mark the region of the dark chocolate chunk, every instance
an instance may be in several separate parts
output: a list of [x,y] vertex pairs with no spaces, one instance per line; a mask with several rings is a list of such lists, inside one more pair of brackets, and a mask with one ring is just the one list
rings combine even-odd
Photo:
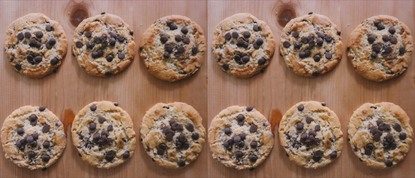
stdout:
[[183,36],[183,40],[182,40],[184,44],[189,44],[190,42],[190,38],[189,38],[185,36]]
[[319,37],[320,38],[317,38],[316,42],[318,46],[322,46],[324,41],[323,39]]
[[241,62],[245,63],[249,62],[250,58],[249,56],[244,56],[241,58]]
[[372,46],[372,50],[378,53],[381,51],[382,46],[381,45],[376,43],[377,44],[373,44]]
[[172,53],[174,48],[174,46],[172,44],[168,43],[169,44],[165,44],[165,50],[170,53]]
[[108,151],[105,156],[105,160],[109,162],[111,162],[115,157],[116,156],[116,152],[111,150],[112,151]]
[[323,156],[323,152],[319,150],[320,151],[316,151],[313,153],[313,157],[312,158],[315,162],[319,162]]
[[367,148],[366,148],[364,153],[367,155],[371,155],[372,154],[372,150],[371,150]]
[[390,46],[387,46],[385,49],[385,53],[391,53],[393,50],[394,49]]
[[303,111],[304,109],[304,105],[300,104],[298,107],[299,112],[300,111]]
[[390,42],[393,44],[397,44],[398,41],[396,37],[391,36],[390,38]]
[[177,35],[176,34],[175,39],[177,42],[181,42],[182,40],[182,36],[181,35]]
[[382,30],[386,28],[385,27],[384,24],[380,22],[380,24],[379,22],[376,26],[378,30]]
[[285,41],[284,40],[283,45],[285,48],[289,48],[291,45],[288,41]]
[[367,149],[372,150],[373,150],[374,146],[372,143],[368,143],[366,146]]
[[393,130],[397,130],[395,131],[400,132],[402,130],[401,125],[397,123],[398,124],[394,124],[393,128],[395,129]]
[[164,155],[165,151],[165,150],[159,148],[157,151],[157,154],[160,155]]

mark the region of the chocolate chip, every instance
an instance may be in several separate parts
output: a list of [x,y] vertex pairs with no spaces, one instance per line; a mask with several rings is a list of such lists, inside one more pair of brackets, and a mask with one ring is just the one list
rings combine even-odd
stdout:
[[126,39],[121,35],[120,34],[117,38],[117,40],[120,42],[122,42]]
[[283,45],[285,48],[289,48],[291,45],[288,41],[285,41],[284,40]]
[[253,109],[253,107],[251,106],[247,106],[246,109],[248,111],[252,111]]
[[388,42],[390,40],[388,35],[384,35],[383,34],[382,39],[384,42]]
[[39,109],[39,111],[43,111],[47,108],[44,106],[40,106]]
[[302,44],[303,43],[297,42],[295,43],[294,44],[294,48],[299,49],[301,48]]
[[339,29],[337,32],[338,35],[341,35],[341,31]]
[[56,39],[55,38],[51,38],[50,40],[49,38],[48,45],[49,43],[52,47],[55,43],[56,45]]
[[192,133],[192,136],[191,136],[193,140],[198,140],[199,138],[199,134],[197,133]]
[[256,141],[252,141],[250,144],[251,148],[255,149],[257,146],[257,142]]
[[222,66],[222,67],[224,70],[228,70],[229,69],[229,65],[226,63],[225,62]]
[[306,121],[309,125],[311,123],[313,119],[311,117],[307,116],[306,119]]
[[170,53],[166,51],[163,53],[163,57],[165,58],[169,58],[170,57]]
[[[319,62],[321,58],[322,57],[318,54],[317,53],[314,57],[314,61],[317,62]],[[326,52],[326,54],[327,54],[327,53]]]
[[259,49],[260,47],[261,46],[256,43],[253,43],[253,47],[256,49]]
[[244,120],[245,119],[244,115],[240,114],[237,116],[237,121],[239,121],[239,122]]
[[178,42],[182,41],[182,36],[180,35],[176,35],[175,38],[176,41]]
[[397,44],[397,42],[398,42],[396,37],[391,36],[390,38],[390,42],[393,44]]
[[112,54],[109,54],[109,56],[108,54],[106,58],[108,62],[112,62],[114,57]]
[[37,140],[38,138],[38,134],[36,133],[35,132],[32,136],[34,140]]
[[176,24],[177,23],[172,22],[172,23],[169,24],[171,25],[168,25],[171,31],[172,30],[176,30],[178,28]]
[[101,46],[105,48],[106,47],[108,46],[108,42],[106,41],[102,41]]
[[97,106],[93,104],[93,105],[90,106],[90,110],[93,111],[95,111],[97,108]]
[[50,156],[48,155],[42,155],[41,157],[42,161],[47,162],[50,160]]
[[104,44],[104,40],[105,42],[107,38],[107,35],[103,34],[104,35],[101,35],[100,39],[102,44],[103,42]]
[[18,40],[23,40],[24,38],[24,37],[23,33],[19,33],[17,36]]
[[262,45],[264,41],[263,40],[262,38],[258,38],[255,43],[260,46]]
[[172,44],[168,43],[169,44],[165,44],[165,50],[169,52],[169,53],[173,52],[173,48],[174,48]]
[[316,131],[320,131],[321,130],[321,126],[320,125],[316,125],[314,129]]
[[257,25],[253,25],[253,30],[256,31],[260,31],[260,27]]
[[401,55],[405,53],[405,48],[404,47],[400,47],[399,50],[399,52]]
[[331,42],[332,41],[332,37],[328,35],[327,35],[324,37],[326,42]]
[[84,35],[86,36],[84,37],[90,38],[92,36],[92,32],[90,31],[86,31]]
[[42,38],[43,37],[43,33],[41,31],[37,31],[35,34],[37,38]]
[[123,153],[123,158],[126,159],[130,157],[130,153],[131,152],[127,151]]
[[49,148],[50,146],[50,142],[49,141],[45,141],[44,143],[43,141],[43,147],[45,148]]
[[323,152],[321,151],[315,151],[313,154],[313,155],[312,159],[316,162],[320,161],[323,156]]
[[315,46],[315,42],[313,41],[309,41],[309,47],[311,48]]
[[386,28],[385,27],[384,24],[380,22],[380,24],[379,22],[376,26],[378,30],[382,30]]
[[124,59],[125,58],[125,54],[121,52],[117,54],[118,58],[120,59]]
[[244,31],[243,34],[244,39],[245,38],[249,38],[251,35],[249,31]]
[[31,158],[35,157],[36,156],[35,152],[31,151],[28,153],[28,157]]
[[42,60],[42,56],[36,56],[34,59],[34,60],[36,63],[40,63]]
[[324,41],[323,40],[322,38],[317,38],[316,43],[317,41],[317,45],[322,46]]
[[235,143],[239,143],[241,140],[240,136],[234,136],[233,139]]
[[328,59],[331,59],[332,58],[332,54],[330,52],[326,52],[328,53],[325,53],[325,57]]
[[31,37],[31,33],[29,32],[25,32],[24,34],[25,38],[30,38]]
[[394,124],[393,128],[398,132],[400,132],[402,129],[400,124]]
[[30,142],[31,144],[34,140],[32,136],[26,136],[25,138],[26,142],[30,144]]
[[389,33],[394,34],[396,31],[394,27],[391,27],[388,29]]
[[31,114],[29,117],[29,120],[32,122],[36,121],[38,118],[35,114]]
[[115,153],[116,155],[115,151],[111,151],[113,150],[109,151],[108,151],[105,156],[105,160],[109,162],[111,162],[115,157]]
[[304,105],[300,104],[298,107],[299,112],[300,111],[303,111],[304,109]]
[[113,125],[108,125],[107,130],[108,131],[113,131]]
[[244,39],[240,38],[237,40],[237,46],[240,47],[244,47],[244,48],[248,47],[248,44]]
[[238,32],[234,32],[236,31],[232,32],[232,36],[233,38],[237,38],[239,36]]
[[311,53],[310,50],[306,49],[304,52],[304,57],[309,57]]
[[307,37],[303,37],[301,40],[302,43],[307,44],[309,40]]
[[377,57],[377,53],[373,51],[372,51],[370,55],[371,55],[372,58],[376,58]]
[[258,64],[260,65],[264,65],[266,62],[266,60],[263,56],[262,58],[258,60]]
[[95,130],[96,128],[96,124],[93,122],[92,122],[88,124],[88,128],[91,130]]
[[255,161],[259,158],[255,155],[251,155],[247,158],[252,162],[257,162]]
[[16,65],[15,63],[15,69],[20,70],[21,68],[21,64],[17,63]]
[[184,36],[182,41],[183,41],[184,44],[189,44],[190,43],[190,39],[188,37]]
[[107,138],[109,135],[108,131],[104,130],[102,130],[101,133],[101,135],[105,135]]
[[298,31],[294,31],[292,34],[292,35],[294,38],[298,38],[299,36],[299,32]]
[[111,46],[115,46],[116,42],[115,38],[111,38],[109,39],[109,43]]
[[193,124],[190,124],[190,123],[186,125],[186,129],[190,131],[191,132],[195,131],[194,130],[194,128]]
[[249,56],[243,56],[241,59],[243,63],[245,63],[249,62],[250,58]]
[[52,25],[46,25],[46,29],[45,27],[46,31],[52,31],[54,29],[50,26]]
[[382,47],[381,46],[380,44],[373,44],[372,46],[372,50],[378,53],[380,52]]
[[383,122],[379,124],[379,130],[384,131],[386,131],[391,130],[391,126],[390,125]]
[[172,124],[171,127],[172,130],[177,131],[183,130],[183,125],[175,122],[175,123]]
[[[197,54],[198,52],[198,48],[196,47],[192,47],[192,49],[191,50],[193,55]],[[178,47],[180,48],[178,49],[183,48],[183,53],[184,51],[184,47]]]
[[84,44],[80,41],[77,41],[75,44],[77,48],[81,48],[83,45]]
[[337,151],[333,151],[330,155],[330,158],[333,159],[337,157]]
[[389,46],[385,48],[385,53],[391,53],[393,50],[394,49],[390,46]]
[[402,140],[405,140],[407,138],[407,134],[402,132],[402,133],[399,134],[399,138]]
[[385,163],[386,166],[389,167],[393,166],[393,162],[391,160],[387,160]]
[[226,127],[224,130],[224,131],[226,135],[230,135],[232,132],[231,128],[230,127]]
[[164,155],[165,151],[165,150],[159,148],[158,150],[157,148],[157,154],[160,155]]
[[303,130],[304,126],[303,123],[299,122],[296,124],[297,131],[298,130],[299,131]]
[[186,165],[185,161],[181,160],[179,160],[178,163],[179,167],[184,167]]
[[326,106],[326,103],[324,102],[320,103],[323,105],[321,106]]

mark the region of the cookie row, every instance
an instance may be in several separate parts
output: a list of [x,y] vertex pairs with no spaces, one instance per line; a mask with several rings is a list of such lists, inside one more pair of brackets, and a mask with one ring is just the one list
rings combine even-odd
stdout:
[[[175,169],[184,167],[197,159],[204,145],[206,132],[202,124],[202,119],[198,112],[191,106],[184,103],[176,102],[174,103],[159,103],[148,110],[143,118],[140,131],[141,139],[144,149],[154,162],[163,167]],[[132,120],[126,111],[122,110],[117,103],[107,101],[91,102],[79,112],[72,123],[71,133],[73,143],[82,159],[95,167],[108,169],[120,165],[134,154],[136,141]],[[409,123],[409,117],[400,107],[392,103],[383,102],[378,104],[367,103],[358,108],[353,114],[348,125],[348,140],[357,157],[368,166],[375,168],[390,168],[405,158],[412,142],[413,131]],[[290,160],[303,167],[315,169],[327,165],[341,155],[343,144],[343,137],[338,116],[323,103],[312,101],[298,103],[291,107],[285,114],[279,124],[279,139]],[[209,143],[213,158],[226,166],[240,170],[253,169],[261,164],[267,157],[273,148],[274,138],[271,125],[261,113],[252,107],[232,106],[220,112],[212,121],[209,128]],[[45,169],[53,164],[59,158],[66,146],[66,137],[63,124],[51,111],[44,107],[24,106],[14,111],[5,121],[1,129],[1,139],[6,158],[19,166],[33,170],[38,169]]]
[[[202,28],[190,19],[179,15],[173,15],[160,18],[145,31],[142,37],[140,47],[140,56],[150,73],[160,79],[172,82],[186,78],[197,72],[201,65],[206,47]],[[84,19],[75,30],[73,38],[73,54],[78,62],[79,67],[91,75],[101,77],[107,77],[118,73],[126,69],[134,59],[135,51],[135,44],[132,29],[120,17],[104,12],[98,15]],[[19,18],[10,25],[5,38],[5,51],[10,64],[20,73],[32,78],[41,78],[57,70],[65,57],[68,43],[65,33],[61,25],[57,22],[40,13],[32,13]]]
[[[200,26],[185,16],[173,15],[160,18],[143,33],[139,50],[141,58],[151,74],[163,80],[172,82],[186,78],[197,72],[201,65],[206,46],[203,31]],[[351,34],[347,48],[347,55],[357,72],[367,79],[380,82],[393,78],[403,73],[408,66],[413,48],[411,32],[407,26],[394,17],[384,15],[369,17],[359,25]],[[328,17],[310,12],[308,15],[301,16],[291,20],[283,29],[280,40],[280,54],[283,58],[288,68],[298,75],[309,77],[314,77],[331,71],[341,61],[343,45],[341,38],[341,32],[338,28]],[[262,71],[268,66],[274,53],[275,43],[271,28],[266,23],[247,13],[240,13],[229,17],[220,22],[213,33],[212,50],[215,59],[222,70],[238,78],[249,78]],[[103,12],[99,15],[84,19],[76,28],[73,39],[73,53],[77,60],[80,67],[90,75],[104,77],[119,73],[127,68],[134,58],[135,43],[132,30],[120,17]],[[11,65],[19,72],[33,78],[41,78],[56,70],[61,64],[66,54],[67,42],[65,32],[58,22],[52,20],[40,13],[34,13],[19,18],[10,25],[5,37],[5,49]]]

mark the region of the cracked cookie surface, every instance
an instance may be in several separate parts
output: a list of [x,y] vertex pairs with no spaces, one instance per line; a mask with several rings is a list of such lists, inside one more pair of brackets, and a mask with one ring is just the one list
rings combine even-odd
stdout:
[[98,77],[107,77],[121,72],[127,68],[134,59],[135,44],[132,30],[129,25],[124,22],[119,16],[103,12],[99,15],[87,18],[82,21],[75,30],[73,38],[73,52],[80,67],[89,74]]
[[253,76],[264,70],[268,65],[274,53],[275,43],[274,37],[270,28],[266,22],[260,20],[248,13],[239,13],[226,18],[217,25],[213,35],[212,46],[214,57],[221,69],[229,74],[239,78],[248,78]]
[[404,72],[408,66],[411,59],[411,55],[413,50],[413,43],[410,29],[403,23],[394,17],[385,15],[381,15],[368,18],[358,25],[350,36],[348,44],[348,56],[357,73],[367,79],[380,82],[394,78],[398,76]]
[[191,76],[197,72],[202,65],[204,53],[206,48],[204,35],[202,28],[197,24],[187,17],[178,15],[172,15],[160,18],[155,22],[144,32],[140,45],[140,56],[149,72],[159,79],[171,82],[184,79]]
[[4,39],[6,56],[9,62],[14,68],[18,72],[32,78],[41,78],[55,71],[62,63],[67,51],[67,39],[64,30],[60,24],[41,13],[32,13],[21,17],[12,22],[8,28]]
[[231,106],[221,111],[214,119],[213,119],[209,128],[209,143],[212,153],[212,157],[216,160],[228,167],[234,168],[238,170],[251,169],[255,168],[261,164],[267,158],[273,147],[274,139],[271,130],[271,125],[262,114],[251,106],[246,107],[238,106]]
[[143,118],[140,132],[143,145],[148,155],[159,165],[166,168],[175,169],[181,168],[189,165],[192,161],[196,160],[202,150],[205,140],[204,140],[206,132],[202,124],[202,119],[198,112],[191,106],[185,103],[177,102],[172,103],[158,103],[148,110]]
[[312,13],[312,12],[307,15],[301,16],[291,20],[284,28],[280,40],[280,53],[285,61],[287,67],[297,75],[308,77],[315,77],[321,74],[324,74],[334,69],[341,59],[342,55],[342,48],[343,44],[341,41],[341,33],[336,26],[328,17],[318,14]]
[[287,154],[290,160],[303,167],[311,169],[316,169],[327,165],[341,155],[343,143],[343,134],[340,127],[340,122],[336,114],[327,107],[325,103],[321,103],[316,101],[307,101],[298,103],[291,107],[285,114],[280,122],[279,129],[279,134],[280,142]]
[[39,107],[29,106],[23,106],[15,111],[6,118],[1,129],[1,140],[6,159],[11,161],[20,167],[27,168],[31,170],[44,169],[48,168],[57,161],[64,150],[66,146],[66,136],[64,132],[63,125],[57,116],[43,106]]
[[73,143],[83,160],[93,166],[100,168],[107,169],[115,167],[125,162],[129,158],[133,156],[136,142],[132,120],[126,111],[117,106],[119,104],[107,101],[96,101],[98,102],[93,102],[85,106],[76,116],[72,124],[72,128],[71,130]]
[[395,104],[386,102],[373,104],[371,103],[365,103],[355,111],[350,119],[348,127],[348,138],[353,151],[358,158],[369,167],[381,169],[389,168],[396,165],[405,158],[409,151],[413,136],[413,132],[412,128],[409,124],[410,120],[408,116],[404,110]]

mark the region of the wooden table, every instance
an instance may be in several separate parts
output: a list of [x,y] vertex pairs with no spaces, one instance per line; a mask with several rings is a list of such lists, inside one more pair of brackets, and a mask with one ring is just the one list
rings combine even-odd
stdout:
[[[347,125],[352,112],[363,103],[387,101],[400,105],[412,119],[411,124],[415,128],[415,61],[411,62],[407,71],[401,76],[395,79],[380,83],[368,81],[356,73],[345,56],[333,71],[317,78],[305,78],[296,75],[287,68],[278,51],[280,31],[289,18],[302,15],[311,11],[328,16],[342,31],[343,43],[347,44],[349,35],[356,26],[367,17],[380,14],[393,15],[408,25],[411,30],[415,31],[414,13],[415,5],[413,1],[302,1],[278,0],[256,1],[240,0],[218,1],[210,0],[164,1],[160,0],[150,1],[139,0],[133,1],[84,1],[80,0],[64,1],[0,1],[1,15],[0,41],[2,42],[8,25],[17,18],[31,12],[41,12],[62,24],[70,42],[67,55],[59,71],[42,79],[30,79],[17,73],[8,63],[3,52],[0,67],[0,125],[12,111],[24,105],[45,105],[66,123],[68,136],[72,117],[85,105],[96,100],[105,100],[116,101],[132,116],[138,139],[141,120],[146,110],[158,102],[182,101],[194,106],[200,113],[204,120],[203,124],[207,130],[213,117],[223,109],[231,105],[252,105],[260,111],[272,122],[278,121],[288,108],[299,101],[308,100],[324,101],[340,118],[345,141],[347,140]],[[208,45],[206,57],[201,69],[195,76],[182,81],[171,83],[161,81],[149,74],[139,58],[137,49],[135,60],[127,70],[118,75],[107,78],[91,77],[78,67],[76,60],[71,54],[71,39],[75,28],[80,19],[101,13],[103,11],[118,15],[124,19],[134,30],[135,41],[138,45],[142,34],[157,18],[173,14],[187,15],[204,29]],[[60,159],[46,171],[32,171],[18,167],[0,155],[0,177],[228,177],[415,177],[415,154],[412,148],[406,159],[392,169],[386,170],[377,170],[369,168],[359,161],[350,148],[349,144],[345,142],[342,155],[330,165],[317,170],[308,170],[298,166],[287,158],[279,143],[278,135],[275,135],[275,145],[268,159],[254,171],[239,171],[227,168],[212,159],[207,143],[199,158],[186,168],[179,170],[167,170],[156,165],[145,152],[141,143],[137,142],[136,152],[132,158],[120,166],[109,170],[101,170],[93,167],[82,161],[73,145],[70,136],[67,140],[67,148]],[[213,28],[223,19],[238,12],[248,12],[270,24],[277,42],[276,52],[269,66],[264,73],[249,79],[237,79],[221,71],[213,59],[210,49]]]

